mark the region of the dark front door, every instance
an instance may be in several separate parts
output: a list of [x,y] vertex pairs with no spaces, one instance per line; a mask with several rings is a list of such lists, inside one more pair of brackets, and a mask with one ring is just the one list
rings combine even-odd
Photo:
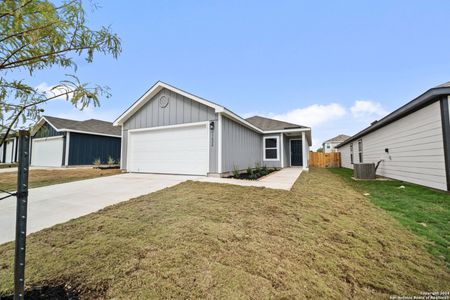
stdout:
[[303,161],[302,156],[302,141],[300,140],[291,140],[291,166],[302,166]]

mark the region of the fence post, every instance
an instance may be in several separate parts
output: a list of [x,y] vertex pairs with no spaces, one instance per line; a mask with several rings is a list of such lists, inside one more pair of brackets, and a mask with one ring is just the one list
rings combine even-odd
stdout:
[[30,135],[29,131],[23,130],[19,130],[19,150],[18,169],[17,192],[16,224],[15,249],[14,272],[14,300],[24,299],[24,287],[26,238],[27,213],[28,191],[29,158],[29,149]]

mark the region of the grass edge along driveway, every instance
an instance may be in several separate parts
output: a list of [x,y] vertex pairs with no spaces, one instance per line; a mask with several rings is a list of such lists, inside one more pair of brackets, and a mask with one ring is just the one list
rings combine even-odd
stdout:
[[[29,188],[33,188],[51,185],[55,184],[64,183],[87,179],[90,179],[98,177],[120,174],[122,170],[116,169],[105,169],[105,170],[90,168],[72,168],[68,169],[40,169],[30,170],[29,175]],[[17,184],[17,172],[5,172],[0,174],[0,190],[15,191]]]
[[[337,176],[326,170],[314,169],[302,174],[291,191],[188,181],[169,188],[108,207],[100,211],[33,234],[28,237],[26,282],[29,289],[44,285],[52,287],[62,286],[82,299],[103,298],[109,299],[194,298],[324,298],[328,299],[357,298],[365,299],[386,298],[390,295],[410,295],[425,291],[438,291],[447,289],[450,276],[448,269],[425,250],[426,242],[413,234]],[[0,294],[10,294],[13,289],[13,244],[0,245]]]

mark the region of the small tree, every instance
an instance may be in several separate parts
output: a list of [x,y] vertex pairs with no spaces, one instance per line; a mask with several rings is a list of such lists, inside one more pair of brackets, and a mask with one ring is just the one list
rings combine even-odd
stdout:
[[[103,27],[98,30],[92,30],[87,25],[81,0],[68,0],[59,2],[55,4],[48,0],[1,0],[0,5],[0,131],[4,135],[0,142],[1,147],[12,128],[26,126],[27,122],[37,120],[43,111],[41,107],[46,102],[62,97],[81,110],[91,105],[98,106],[100,96],[109,97],[110,93],[107,87],[82,83],[77,77],[75,59],[79,57],[83,58],[89,63],[93,63],[95,53],[110,54],[116,59],[122,50],[119,37],[111,31],[109,27]],[[18,78],[19,74],[27,74],[30,78],[39,70],[49,69],[55,67],[59,67],[73,71],[53,86],[50,92],[45,92],[29,85],[25,79]]]
[[316,152],[323,152],[323,148],[321,147],[317,149]]

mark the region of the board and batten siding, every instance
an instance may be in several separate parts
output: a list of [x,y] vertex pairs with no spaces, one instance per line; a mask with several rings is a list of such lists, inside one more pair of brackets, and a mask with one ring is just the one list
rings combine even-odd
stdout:
[[119,161],[120,157],[120,147],[121,139],[118,137],[114,137],[94,135],[71,132],[69,142],[69,152],[68,165],[89,165],[94,164],[95,159],[100,159],[102,164],[107,164],[110,157],[115,161]]
[[50,125],[46,122],[45,122],[34,135],[33,138],[39,138],[50,137],[55,136],[62,135],[64,134],[57,131]]
[[[375,163],[382,159],[384,160],[380,165],[377,171],[378,175],[405,181],[443,190],[447,189],[441,117],[440,105],[439,100],[423,108],[400,119],[362,137],[363,149],[363,162],[368,163]],[[348,144],[340,148],[342,163],[342,167],[352,168],[350,161],[350,146]],[[356,139],[353,143],[353,155],[355,164],[359,162],[358,151],[358,142]],[[389,153],[385,153],[385,148],[389,149]]]
[[230,172],[234,169],[243,170],[249,167],[255,167],[256,163],[262,164],[262,135],[228,118],[224,116],[222,118],[222,172]]
[[[213,108],[209,107],[198,102],[167,89],[163,89],[151,99],[125,122],[122,127],[122,143],[121,168],[126,169],[127,148],[128,138],[128,130],[135,129],[158,127],[164,126],[218,120]],[[210,172],[217,172],[217,134],[212,134],[213,144],[210,139]],[[159,106],[159,99],[163,96],[168,97],[168,105],[164,107]],[[215,123],[215,132],[218,127]]]

